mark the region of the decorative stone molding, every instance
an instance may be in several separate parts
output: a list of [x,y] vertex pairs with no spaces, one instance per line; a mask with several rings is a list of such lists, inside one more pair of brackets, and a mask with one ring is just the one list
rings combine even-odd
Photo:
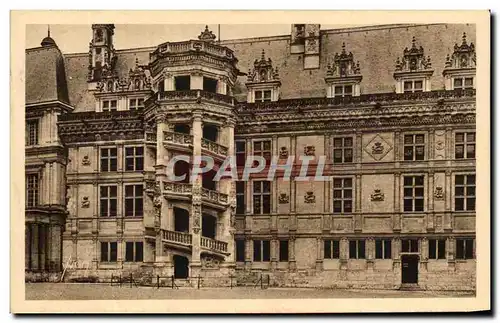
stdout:
[[289,155],[289,153],[287,147],[284,147],[284,146],[280,148],[279,157],[281,159],[287,159]]
[[85,155],[82,160],[82,166],[89,166],[91,165],[91,161],[88,155]]
[[383,154],[384,150],[384,147],[382,143],[377,141],[372,146],[372,154],[374,155]]
[[218,258],[210,256],[203,256],[205,257],[201,257],[202,268],[215,269],[220,267],[220,261]]
[[442,186],[436,186],[434,193],[434,195],[435,199],[440,200],[444,199],[444,190]]
[[204,32],[203,30],[198,37],[199,40],[207,42],[214,42],[217,37],[213,33],[213,32],[208,29],[208,26],[205,26]]
[[271,58],[265,59],[265,50],[262,50],[260,59],[255,59],[253,69],[250,68],[248,72],[246,85],[248,90],[247,102],[255,102],[256,99],[255,94],[256,91],[270,91],[271,93],[270,101],[278,101],[279,97],[279,91],[281,84],[279,76],[278,68],[273,66]]
[[374,189],[373,193],[370,195],[371,199],[371,201],[384,201],[385,197],[384,193],[380,190],[382,189]]
[[422,81],[422,87],[421,91],[431,91],[430,77],[432,76],[433,72],[430,55],[426,57],[422,46],[417,47],[415,36],[412,39],[412,45],[409,50],[407,46],[404,50],[402,58],[398,57],[396,63],[394,77],[397,82],[396,87],[396,93],[404,93],[404,81],[415,80]]
[[343,43],[341,53],[334,53],[333,62],[328,63],[325,81],[327,84],[327,98],[335,97],[335,86],[342,85],[348,85],[352,86],[351,96],[360,96],[360,83],[362,79],[362,75],[360,73],[360,68],[359,61],[355,63],[352,52],[347,53],[345,47],[345,43]]
[[365,151],[374,159],[378,161],[385,157],[390,150],[392,150],[392,146],[379,135],[377,134],[365,147]]
[[454,90],[453,78],[472,78],[473,83],[467,86],[475,88],[476,62],[476,53],[474,43],[467,44],[466,33],[464,32],[462,37],[462,41],[461,45],[455,44],[454,51],[451,56],[449,54],[446,56],[445,67],[443,71],[443,75],[445,79],[445,90]]
[[309,156],[314,156],[315,154],[315,146],[311,145],[309,145],[304,147],[304,155]]
[[304,196],[304,202],[308,204],[311,204],[316,202],[314,192],[310,191],[308,191]]
[[84,196],[82,199],[81,206],[83,208],[89,208],[90,206],[90,201],[88,196]]
[[285,193],[280,193],[279,196],[279,204],[288,204],[289,202],[289,196]]

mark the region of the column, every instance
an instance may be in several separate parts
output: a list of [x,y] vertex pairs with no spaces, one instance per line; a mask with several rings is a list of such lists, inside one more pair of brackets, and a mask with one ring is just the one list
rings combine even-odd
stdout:
[[435,172],[431,171],[428,174],[428,185],[427,194],[428,198],[427,203],[427,230],[433,230],[434,228],[434,173]]
[[250,236],[249,235],[245,235],[245,270],[249,270],[251,269],[253,253],[253,242]]
[[397,232],[401,231],[401,205],[400,207],[401,199],[401,195],[400,197],[401,190],[400,186],[401,180],[401,174],[400,172],[396,172],[395,174],[394,172],[394,208],[393,213],[394,211],[393,220],[393,229],[396,233]]
[[323,270],[323,252],[324,254],[323,247],[324,247],[322,238],[321,237],[317,237],[316,239],[317,241],[317,245],[316,252],[317,250],[316,263],[316,270],[320,271]]
[[271,270],[275,270],[277,267],[277,263],[279,256],[279,243],[278,239],[276,235],[273,235],[270,244],[270,252],[271,266]]
[[164,140],[164,131],[168,131],[168,127],[165,115],[158,115],[156,119],[157,127],[157,147],[156,166],[159,167],[163,167],[167,165],[168,159],[167,149],[165,148],[163,140]]
[[[202,183],[201,174],[192,180],[192,207],[191,209],[193,222],[192,227],[192,253],[191,268],[192,270],[191,275],[196,275],[201,267],[200,253],[201,251],[201,227],[202,223],[201,218],[202,214],[201,195]],[[201,111],[193,111],[192,125],[193,141],[193,158],[195,158],[202,155],[201,148],[201,141],[203,132],[202,127],[202,118]],[[191,78],[191,82],[193,82],[193,75]]]
[[201,72],[195,71],[196,72],[192,72],[190,76],[190,89],[193,90],[203,90],[203,75]]
[[289,270],[291,271],[295,271],[296,269],[295,251],[295,247],[296,237],[293,235],[289,237]]
[[[227,242],[228,251],[235,250],[234,245],[234,228],[233,226],[235,221],[234,216],[236,205],[236,188],[235,184],[231,178],[225,178],[220,181],[220,187],[219,185],[220,192],[228,195],[228,199],[230,203],[229,207],[225,209],[222,215],[222,237],[219,239]],[[226,145],[228,149],[228,156],[234,157],[235,155],[234,133],[235,121],[233,120],[228,120],[222,130],[224,134],[223,138],[226,138],[224,145]],[[226,258],[225,264],[234,266],[235,262],[235,253],[231,252]]]
[[443,227],[444,225],[444,230],[451,231],[452,229],[452,223],[453,219],[452,218],[451,207],[452,199],[451,201],[452,196],[451,192],[453,191],[451,175],[451,171],[446,169],[445,174],[445,209],[444,220]]
[[35,270],[33,271],[39,270],[39,226],[37,223],[33,223],[32,225],[31,223],[32,229],[31,252],[32,252],[31,257],[31,270]]
[[174,91],[175,89],[175,81],[173,75],[169,73],[165,73],[163,83],[164,81],[164,91]]
[[423,237],[420,241],[420,268],[422,271],[426,271],[427,270],[428,254],[428,239],[427,237]]
[[31,268],[31,246],[32,248],[31,241],[32,237],[31,239],[32,234],[31,233],[31,229],[32,227],[30,223],[25,223],[25,270],[30,270]]

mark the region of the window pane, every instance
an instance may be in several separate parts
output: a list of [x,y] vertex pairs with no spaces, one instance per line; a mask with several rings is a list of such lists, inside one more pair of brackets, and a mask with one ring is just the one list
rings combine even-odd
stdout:
[[135,261],[138,262],[142,262],[143,260],[143,242],[136,242],[135,247]]
[[475,142],[475,133],[467,133],[466,138],[466,139],[468,143]]
[[344,147],[352,147],[353,143],[353,142],[352,138],[348,137],[344,138]]
[[348,178],[344,179],[344,187],[352,187],[352,179]]
[[253,246],[254,252],[253,257],[254,261],[262,261],[261,252],[261,241],[259,240],[255,240],[257,241],[253,241]]
[[126,242],[126,250],[125,261],[130,262],[134,261],[133,243],[134,242]]
[[473,78],[465,78],[465,86],[468,87],[472,87],[473,85]]
[[100,215],[103,216],[108,216],[108,204],[106,199],[100,201]]
[[341,188],[342,186],[342,179],[334,179],[334,187],[337,188]]
[[280,261],[288,261],[288,241],[286,240],[282,240],[280,241],[279,250],[279,255]]
[[420,135],[416,135],[415,138],[415,143],[418,144],[424,144],[424,137],[426,137],[422,134]]
[[356,247],[357,249],[356,241],[349,241],[349,258],[352,259],[356,259]]
[[343,91],[343,90],[342,86],[335,86],[335,94],[338,95],[342,95]]
[[117,208],[117,203],[116,199],[111,199],[109,202],[109,216],[116,216]]
[[465,258],[468,259],[473,259],[473,240],[471,239],[467,239],[465,242]]
[[438,240],[438,259],[445,259],[446,254],[445,240]]
[[464,140],[464,133],[456,133],[455,137],[455,141],[458,143],[462,143]]
[[324,243],[324,258],[326,259],[330,259],[332,257],[331,254],[331,240],[325,240]]
[[413,146],[405,146],[404,149],[404,160],[413,160]]
[[353,90],[352,89],[352,85],[346,85],[344,88],[344,93],[347,94],[352,94]]
[[475,186],[468,186],[466,189],[466,195],[469,196],[475,196]]
[[391,259],[392,257],[392,251],[391,244],[391,240],[384,240],[384,258],[387,259]]
[[358,259],[364,259],[365,257],[365,241],[363,240],[359,240],[358,243]]
[[462,79],[460,78],[454,78],[454,86],[455,88],[460,87],[462,87]]
[[412,239],[410,243],[410,251],[413,252],[418,252],[418,240],[416,240]]
[[135,216],[139,216],[139,217],[143,215],[143,202],[142,198],[136,198],[135,203]]
[[456,258],[459,259],[464,259],[464,240],[460,239],[457,239],[456,242]]
[[101,261],[103,262],[107,262],[108,260],[108,243],[106,242],[101,242]]
[[353,158],[352,149],[345,149],[344,152],[345,156],[344,157],[344,162],[352,162],[353,160]]
[[424,176],[416,176],[415,179],[415,185],[420,185],[418,186],[424,185]]
[[463,185],[464,183],[464,176],[462,175],[456,175],[455,178],[455,184],[458,185]]
[[342,138],[335,138],[334,141],[334,147],[342,147]]
[[455,210],[458,211],[463,211],[464,209],[464,198],[455,198]]
[[352,190],[350,189],[344,189],[344,198],[350,198],[348,199],[352,198]]
[[405,199],[404,202],[404,211],[413,211],[413,200],[409,199]]
[[342,197],[342,190],[334,190],[333,193],[333,197],[336,199],[341,199]]
[[415,211],[424,211],[424,200],[422,199],[415,199]]
[[345,200],[344,203],[344,211],[345,213],[349,213],[352,212],[352,201],[348,200]]
[[404,179],[404,186],[412,186],[413,184],[413,178],[411,177],[405,176]]
[[335,240],[333,242],[332,240],[333,257],[334,259],[338,259],[340,255],[340,252],[339,241]]
[[375,258],[378,259],[382,259],[383,253],[383,249],[382,251],[383,245],[381,240],[376,240],[375,243]]
[[263,248],[263,261],[269,261],[270,259],[270,241],[266,240],[264,240],[263,242],[262,240]]
[[412,87],[412,82],[410,81],[405,81],[404,84],[404,89],[407,90],[411,90],[413,86]]
[[432,259],[436,259],[437,254],[436,249],[436,240],[432,239],[431,238],[428,242],[429,251],[429,258]]
[[125,202],[125,216],[133,216],[134,214],[134,204],[132,199],[126,199]]
[[334,201],[334,211],[335,213],[339,213],[342,212],[342,202],[340,201]]
[[404,138],[404,144],[413,144],[413,135],[405,135]]
[[420,187],[416,187],[415,190],[415,197],[423,197],[424,195],[424,188]]
[[475,209],[475,198],[467,198],[467,210],[470,211],[474,211]]
[[404,197],[413,197],[413,189],[411,188],[404,188]]
[[464,187],[462,186],[456,186],[455,189],[455,196],[464,196]]
[[408,252],[410,251],[410,247],[409,240],[402,240],[402,251],[404,252]]
[[470,185],[475,185],[475,175],[468,175],[467,178],[467,184]]
[[115,242],[111,242],[110,245],[110,257],[109,261],[112,262],[116,262],[117,260],[117,243]]
[[415,81],[414,84],[414,88],[415,90],[420,89],[424,88],[423,87],[423,81]]

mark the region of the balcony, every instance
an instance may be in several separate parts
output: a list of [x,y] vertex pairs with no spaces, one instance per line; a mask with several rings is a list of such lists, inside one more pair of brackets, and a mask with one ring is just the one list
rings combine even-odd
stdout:
[[162,239],[164,242],[178,246],[187,247],[191,247],[192,243],[192,235],[188,233],[175,231],[166,230],[162,230]]
[[222,209],[225,209],[228,203],[228,195],[217,191],[211,190],[204,188],[203,187],[201,193],[203,202],[207,202],[213,205]]
[[178,91],[166,91],[162,93],[158,93],[158,101],[167,103],[171,101],[199,101],[203,100],[211,102],[224,104],[233,106],[235,102],[233,97],[227,95],[201,90],[182,90]]
[[193,143],[193,136],[188,134],[180,133],[176,132],[164,131],[164,140],[165,142],[179,145],[192,145]]
[[191,198],[192,190],[192,184],[183,183],[165,182],[164,183],[164,194],[169,198],[175,198],[184,200],[188,200]]
[[201,145],[202,149],[206,150],[214,154],[221,156],[227,156],[228,152],[228,148],[217,143],[204,138],[202,138],[202,140]]
[[228,244],[226,242],[213,239],[201,236],[201,247],[206,250],[217,253],[222,254],[228,254],[228,247],[227,249]]

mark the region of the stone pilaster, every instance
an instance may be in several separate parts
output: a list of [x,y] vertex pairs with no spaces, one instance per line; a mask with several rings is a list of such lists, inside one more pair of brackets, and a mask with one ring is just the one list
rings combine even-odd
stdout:
[[[200,258],[201,248],[201,232],[202,220],[201,222],[202,212],[201,198],[202,180],[201,175],[197,175],[196,178],[191,178],[192,186],[192,205],[191,209],[192,219],[192,255],[191,264],[192,274],[201,268],[201,262]],[[201,143],[203,132],[201,111],[193,111],[192,125],[193,141],[193,160],[200,158],[202,154]],[[193,75],[191,78],[191,82],[193,82]]]

